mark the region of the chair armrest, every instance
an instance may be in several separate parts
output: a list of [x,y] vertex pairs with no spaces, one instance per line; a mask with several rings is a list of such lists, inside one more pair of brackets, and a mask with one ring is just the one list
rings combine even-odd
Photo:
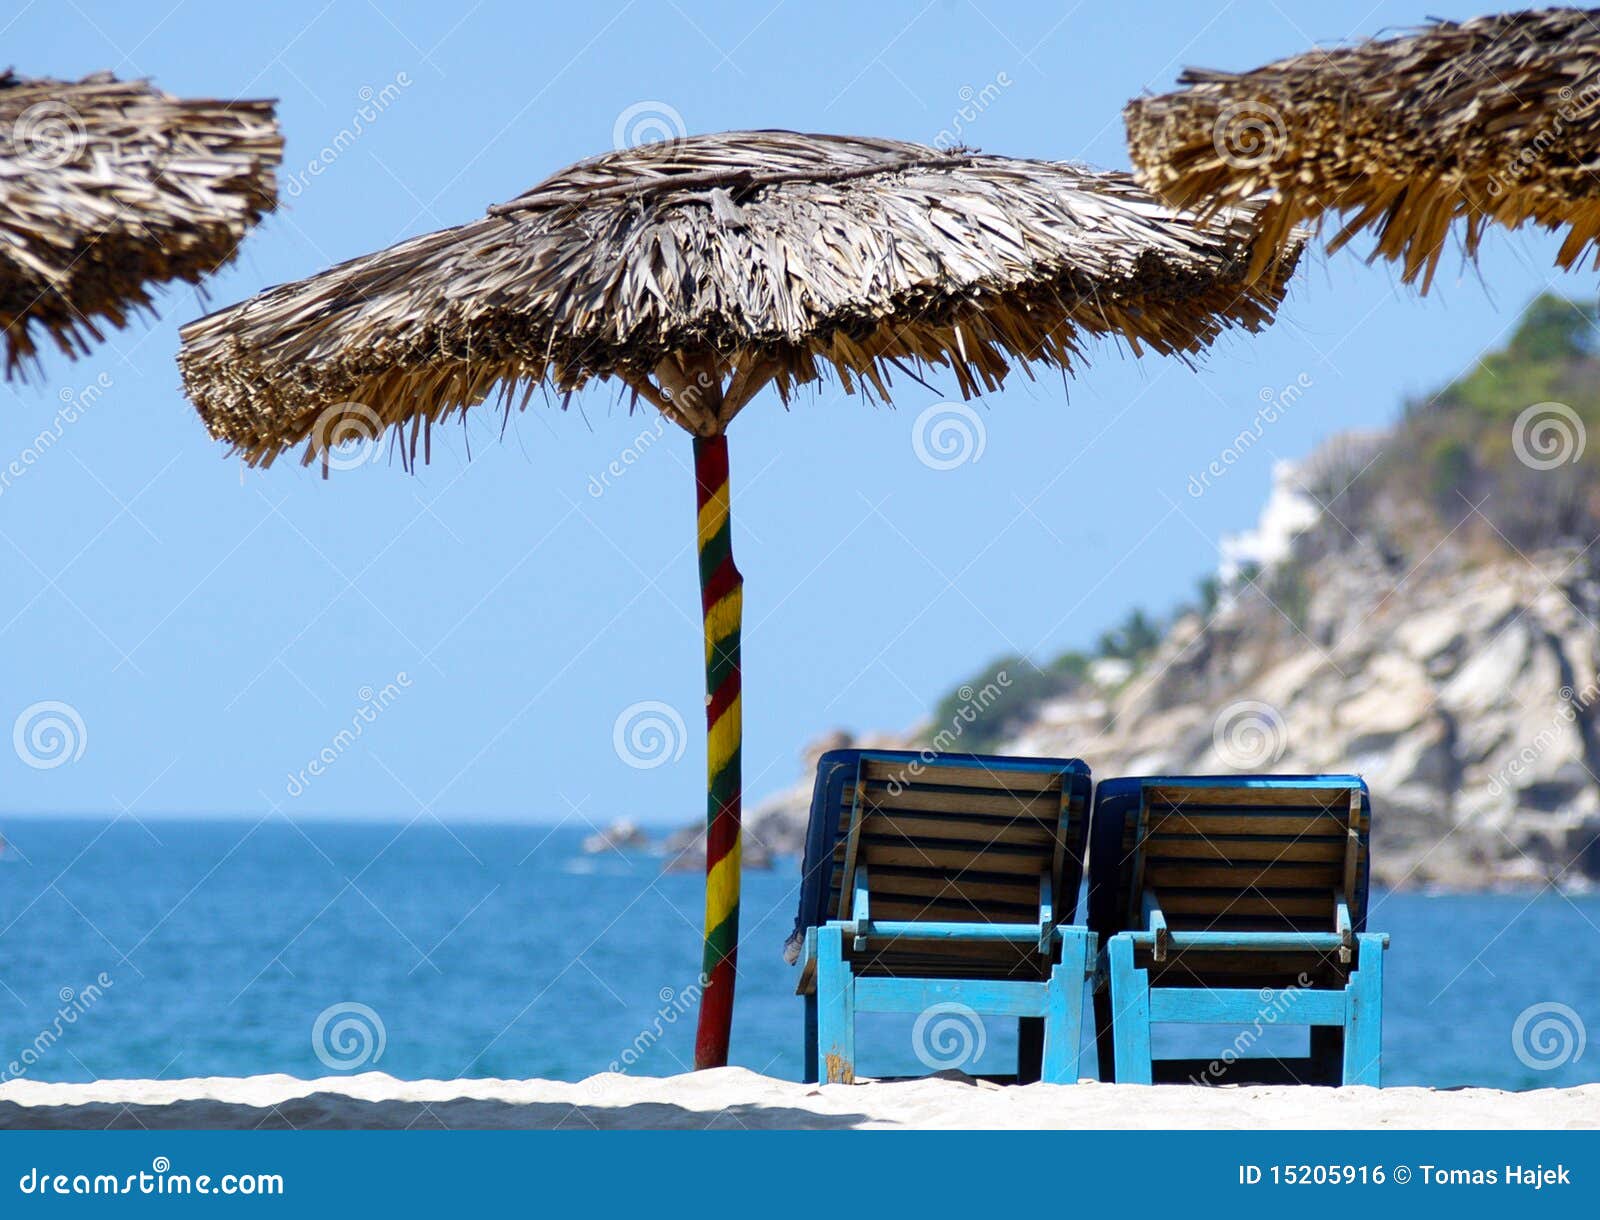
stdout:
[[1336,891],[1335,904],[1335,930],[1340,937],[1339,959],[1341,963],[1348,964],[1352,959],[1352,951],[1354,947],[1353,930],[1346,893],[1342,888]]
[[1019,942],[1036,944],[1040,935],[1038,924],[1002,924],[971,922],[874,921],[858,926],[854,920],[834,922],[827,926],[838,927],[848,935],[869,935],[876,938],[906,940],[964,940],[984,942]]
[[[1341,937],[1335,932],[1293,932],[1176,931],[1165,933],[1169,949],[1182,951],[1187,949],[1253,952],[1278,951],[1297,951],[1336,952],[1341,946]],[[1157,937],[1152,930],[1122,934],[1130,937],[1136,946],[1153,948]]]
[[869,900],[868,868],[865,861],[860,861],[857,866],[855,874],[851,913],[853,918],[854,934],[853,948],[857,951],[865,951],[867,947],[866,931],[871,925]]
[[1054,921],[1053,900],[1053,888],[1049,872],[1045,870],[1040,876],[1039,919],[1039,952],[1047,957],[1051,951]]
[[796,994],[804,995],[814,993],[817,961],[817,930],[814,926],[805,929],[799,961],[799,972],[796,983]]
[[1170,939],[1165,917],[1160,904],[1159,897],[1154,890],[1146,890],[1142,899],[1142,910],[1147,930],[1153,937],[1153,959],[1159,962],[1166,960]]

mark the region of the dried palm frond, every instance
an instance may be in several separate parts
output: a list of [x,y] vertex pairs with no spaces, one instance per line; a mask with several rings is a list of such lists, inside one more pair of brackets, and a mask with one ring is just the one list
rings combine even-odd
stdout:
[[104,73],[76,82],[24,78],[0,72],[0,325],[4,326],[8,376],[36,354],[37,329],[70,356],[84,352],[101,335],[101,319],[120,329],[136,310],[150,306],[150,286],[176,280],[193,283],[231,259],[243,234],[277,204],[274,168],[281,160],[282,144],[271,101],[184,100],[165,95],[144,81],[118,81]]
[[[410,425],[410,458],[430,425],[501,391],[506,409],[542,384],[566,394],[594,378],[615,377],[697,435],[716,435],[760,387],[772,381],[784,398],[831,367],[845,388],[887,400],[890,367],[949,366],[965,395],[999,386],[1012,359],[1070,366],[1083,335],[1113,335],[1162,353],[1196,354],[1231,325],[1254,330],[1271,320],[1290,269],[1246,288],[1242,280],[1255,230],[1247,211],[1229,211],[1204,224],[1172,213],[1121,174],[888,141],[770,131],[694,137],[613,152],[578,163],[476,221],[409,240],[273,290],[184,327],[180,362],[186,387],[211,431],[257,465],[304,441],[308,463],[339,437]],[[727,378],[712,404],[697,402],[693,386]]]
[[[1332,211],[1346,220],[1328,247],[1336,250],[1364,229],[1377,232],[1374,256],[1402,262],[1404,279],[1428,290],[1452,223],[1464,220],[1464,249],[1473,258],[1488,222],[1569,229],[1556,261],[1570,269],[1600,235],[1600,10],[1549,9],[1434,24],[1403,36],[1299,55],[1242,74],[1189,69],[1180,78],[1184,91],[1134,100],[1124,112],[1138,180],[1175,206],[1207,211],[1264,196],[1263,235],[1281,243],[1300,222]],[[1271,246],[1263,245],[1255,271],[1270,259]]]

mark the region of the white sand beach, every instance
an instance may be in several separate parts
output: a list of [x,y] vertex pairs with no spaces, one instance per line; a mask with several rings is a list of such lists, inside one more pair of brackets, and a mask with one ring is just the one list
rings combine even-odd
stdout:
[[577,1083],[530,1080],[401,1081],[380,1072],[306,1081],[283,1075],[59,1084],[13,1081],[0,1086],[0,1128],[430,1128],[621,1129],[1059,1128],[1232,1129],[1502,1128],[1557,1129],[1600,1127],[1600,1084],[1516,1093],[1488,1089],[1124,1086],[1095,1083],[1003,1087],[954,1075],[917,1080],[829,1086],[804,1085],[729,1068],[665,1078],[602,1074]]

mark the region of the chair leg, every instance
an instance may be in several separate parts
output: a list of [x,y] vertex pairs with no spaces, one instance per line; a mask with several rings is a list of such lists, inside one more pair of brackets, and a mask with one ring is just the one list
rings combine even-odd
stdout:
[[1082,997],[1087,965],[1089,937],[1087,933],[1066,930],[1061,937],[1061,960],[1054,965],[1047,983],[1047,1009],[1042,1077],[1045,1082],[1071,1084],[1077,1080],[1082,1031]]
[[855,983],[850,965],[843,956],[843,932],[838,926],[824,926],[818,930],[817,945],[818,954],[816,994],[818,1009],[818,1025],[817,1050],[819,1066],[827,1083],[853,1083],[855,1078]]
[[1153,1080],[1150,1033],[1150,1013],[1148,973],[1135,967],[1132,936],[1122,933],[1112,937],[1109,944],[1110,988],[1116,1082],[1121,1083],[1151,1084]]
[[1045,1019],[1036,1017],[1018,1018],[1018,1067],[1017,1080],[1019,1084],[1037,1083],[1041,1078],[1045,1036]]
[[809,1084],[818,1082],[818,1006],[816,990],[804,996],[804,1061],[803,1082]]
[[1108,979],[1096,979],[1093,995],[1093,1009],[1098,1078],[1102,1083],[1115,1081],[1115,1065],[1111,999]]
[[1346,989],[1346,1019],[1344,1035],[1343,1084],[1381,1085],[1383,944],[1380,935],[1358,934],[1356,970],[1350,976]]

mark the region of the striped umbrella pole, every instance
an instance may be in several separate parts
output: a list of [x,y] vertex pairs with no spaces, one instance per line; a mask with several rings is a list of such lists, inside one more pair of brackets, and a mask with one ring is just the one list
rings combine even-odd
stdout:
[[743,580],[733,561],[730,534],[729,470],[725,435],[693,439],[697,489],[699,566],[706,658],[707,776],[706,890],[702,988],[695,1052],[697,1070],[727,1064],[735,986],[740,882],[741,737],[740,646]]

